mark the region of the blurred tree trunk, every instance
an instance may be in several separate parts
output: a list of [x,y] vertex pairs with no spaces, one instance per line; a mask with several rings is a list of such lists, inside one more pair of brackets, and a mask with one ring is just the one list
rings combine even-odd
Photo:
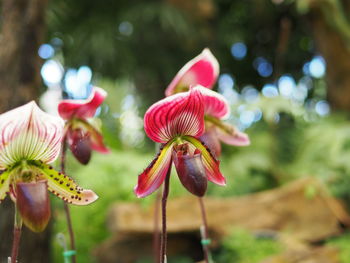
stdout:
[[[43,41],[45,25],[45,12],[47,4],[47,0],[3,0],[1,8],[2,12],[2,17],[0,45],[0,89],[1,93],[0,100],[0,112],[3,112],[37,98],[39,93],[38,89],[41,85],[40,72],[40,67],[41,61],[37,54],[38,48]],[[34,234],[24,227],[21,240],[19,254],[19,262],[30,263],[50,262],[49,257],[49,249],[50,227],[45,232],[38,234]],[[12,201],[7,198],[4,203],[0,205],[0,245],[0,263],[5,262],[11,251],[14,214]]]
[[316,47],[324,58],[327,64],[327,72],[326,79],[328,88],[327,93],[328,100],[334,110],[346,111],[350,111],[350,30],[350,26],[347,20],[346,13],[346,6],[341,5],[341,2],[321,1],[313,1],[313,4],[310,4],[310,10],[307,16],[311,24]]

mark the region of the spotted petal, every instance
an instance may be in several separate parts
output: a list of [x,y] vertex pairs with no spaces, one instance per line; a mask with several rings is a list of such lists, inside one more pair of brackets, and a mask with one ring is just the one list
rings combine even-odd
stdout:
[[219,167],[220,162],[217,160],[206,145],[197,139],[191,136],[184,136],[183,139],[189,142],[194,148],[199,150],[202,154],[202,160],[206,170],[206,173],[208,180],[216,184],[221,185],[226,185],[226,181],[225,177],[221,174]]
[[179,135],[190,135],[196,137],[201,135],[204,130],[204,111],[203,100],[201,92],[196,87],[187,92],[177,94],[166,98],[152,105],[147,111],[144,117],[144,124],[145,130],[149,138],[156,142],[162,143],[166,143],[170,140]]
[[198,86],[198,88],[201,92],[203,96],[204,105],[204,109],[205,115],[209,115],[219,119],[226,119],[230,114],[230,107],[228,101],[220,94],[212,90],[205,88],[201,86]]
[[194,58],[185,65],[176,75],[165,91],[166,97],[176,93],[181,92],[188,90],[190,86],[201,85],[207,88],[212,88],[218,76],[219,72],[219,63],[207,47],[198,56]]
[[2,170],[0,176],[0,202],[4,199],[9,191],[10,187],[10,183],[11,179],[10,172],[9,170]]
[[33,101],[29,103],[0,115],[0,168],[3,168],[24,159],[27,160],[40,160],[46,163],[53,162],[57,157],[60,151],[64,123],[62,119],[58,117],[52,116],[44,112]]
[[163,182],[168,172],[171,167],[172,153],[174,142],[172,141],[165,145],[161,148],[159,153],[156,157],[151,163],[144,171],[144,172],[139,175],[138,179],[138,183],[134,190],[138,198],[144,197],[149,195],[158,189]]
[[58,106],[58,112],[62,118],[67,120],[75,117],[83,119],[90,118],[94,116],[97,109],[104,100],[107,95],[106,91],[98,87],[94,87],[91,94],[88,99],[84,100],[63,100]]
[[87,205],[93,202],[99,198],[92,190],[83,189],[77,185],[75,181],[71,178],[64,174],[60,173],[55,170],[50,166],[42,163],[37,163],[36,166],[39,167],[42,174],[40,179],[46,179],[48,183],[48,190],[63,200],[71,204],[80,205]]

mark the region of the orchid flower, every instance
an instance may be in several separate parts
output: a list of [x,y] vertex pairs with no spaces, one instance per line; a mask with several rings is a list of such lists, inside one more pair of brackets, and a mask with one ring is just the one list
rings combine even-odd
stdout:
[[102,88],[94,87],[89,98],[85,100],[63,100],[58,106],[59,115],[66,121],[65,132],[65,138],[73,154],[80,163],[87,164],[91,157],[91,149],[102,153],[109,153],[108,149],[104,144],[102,135],[99,130],[93,123],[93,118],[97,109],[104,100],[107,94]]
[[219,161],[215,159],[208,147],[197,138],[204,133],[204,112],[203,95],[198,87],[193,87],[190,91],[176,94],[168,97],[152,105],[145,114],[144,119],[144,123],[145,131],[149,138],[154,141],[162,144],[159,154],[156,157],[138,178],[138,183],[135,188],[135,192],[138,197],[144,197],[152,193],[160,187],[174,162],[180,180],[186,189],[197,196],[203,196],[207,187],[207,180],[220,185],[226,185],[225,179],[219,169]]
[[220,157],[221,151],[221,146],[220,141],[230,145],[239,146],[246,146],[251,143],[247,134],[241,132],[233,126],[223,121],[230,115],[230,107],[226,99],[221,95],[211,90],[217,79],[219,72],[219,66],[218,62],[209,49],[205,48],[202,53],[187,63],[177,74],[168,87],[165,92],[166,96],[169,96],[181,91],[187,91],[190,87],[198,84],[206,88],[200,88],[204,98],[205,126],[205,131],[201,138],[212,150],[215,155]]
[[52,116],[44,112],[33,101],[0,115],[0,169],[2,169],[0,176],[0,200],[3,200],[8,193],[12,199],[16,204],[18,211],[22,218],[25,225],[33,231],[39,232],[45,229],[50,217],[50,204],[48,194],[48,190],[60,198],[69,203],[79,205],[86,205],[92,203],[98,198],[96,194],[90,190],[85,190],[80,187],[68,176],[58,172],[49,165],[58,157],[60,150],[64,124],[62,119],[58,117]]
[[204,101],[204,105],[205,133],[199,138],[204,142],[211,148],[213,153],[220,157],[221,151],[221,146],[220,141],[224,143],[229,145],[240,146],[248,146],[250,142],[248,135],[240,131],[232,125],[224,121],[230,116],[230,107],[228,101],[220,94],[214,91],[202,87],[198,87],[202,93]]
[[176,75],[165,91],[165,95],[169,96],[179,92],[183,92],[188,90],[190,86],[200,85],[206,88],[212,88],[216,81],[219,73],[219,63],[208,48],[205,48],[199,55],[191,60],[184,66],[181,69]]

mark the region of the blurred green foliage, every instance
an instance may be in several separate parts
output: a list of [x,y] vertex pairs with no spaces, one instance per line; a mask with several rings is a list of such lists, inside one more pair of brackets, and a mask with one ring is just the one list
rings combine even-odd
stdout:
[[281,245],[276,240],[265,238],[257,238],[247,231],[242,229],[234,229],[230,235],[223,241],[221,252],[218,253],[215,258],[215,262],[220,263],[257,263],[262,261],[270,256],[277,254],[283,250]]

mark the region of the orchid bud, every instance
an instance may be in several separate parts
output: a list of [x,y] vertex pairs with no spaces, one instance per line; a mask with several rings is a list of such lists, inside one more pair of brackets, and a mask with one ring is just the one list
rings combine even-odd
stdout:
[[91,145],[90,136],[86,133],[79,129],[76,129],[69,132],[68,133],[68,143],[72,153],[81,164],[86,165],[90,161],[91,157]]
[[200,197],[204,195],[206,191],[207,187],[207,179],[205,169],[203,165],[201,153],[197,148],[193,155],[188,153],[187,149],[174,150],[174,163],[180,180],[184,187],[190,192],[195,195]]
[[34,232],[39,232],[43,231],[46,227],[49,221],[51,213],[50,207],[50,203],[47,188],[47,180],[41,180],[41,181],[29,183],[18,182],[16,185],[16,193],[17,191],[16,201],[17,207],[22,217],[24,223],[28,228]]

